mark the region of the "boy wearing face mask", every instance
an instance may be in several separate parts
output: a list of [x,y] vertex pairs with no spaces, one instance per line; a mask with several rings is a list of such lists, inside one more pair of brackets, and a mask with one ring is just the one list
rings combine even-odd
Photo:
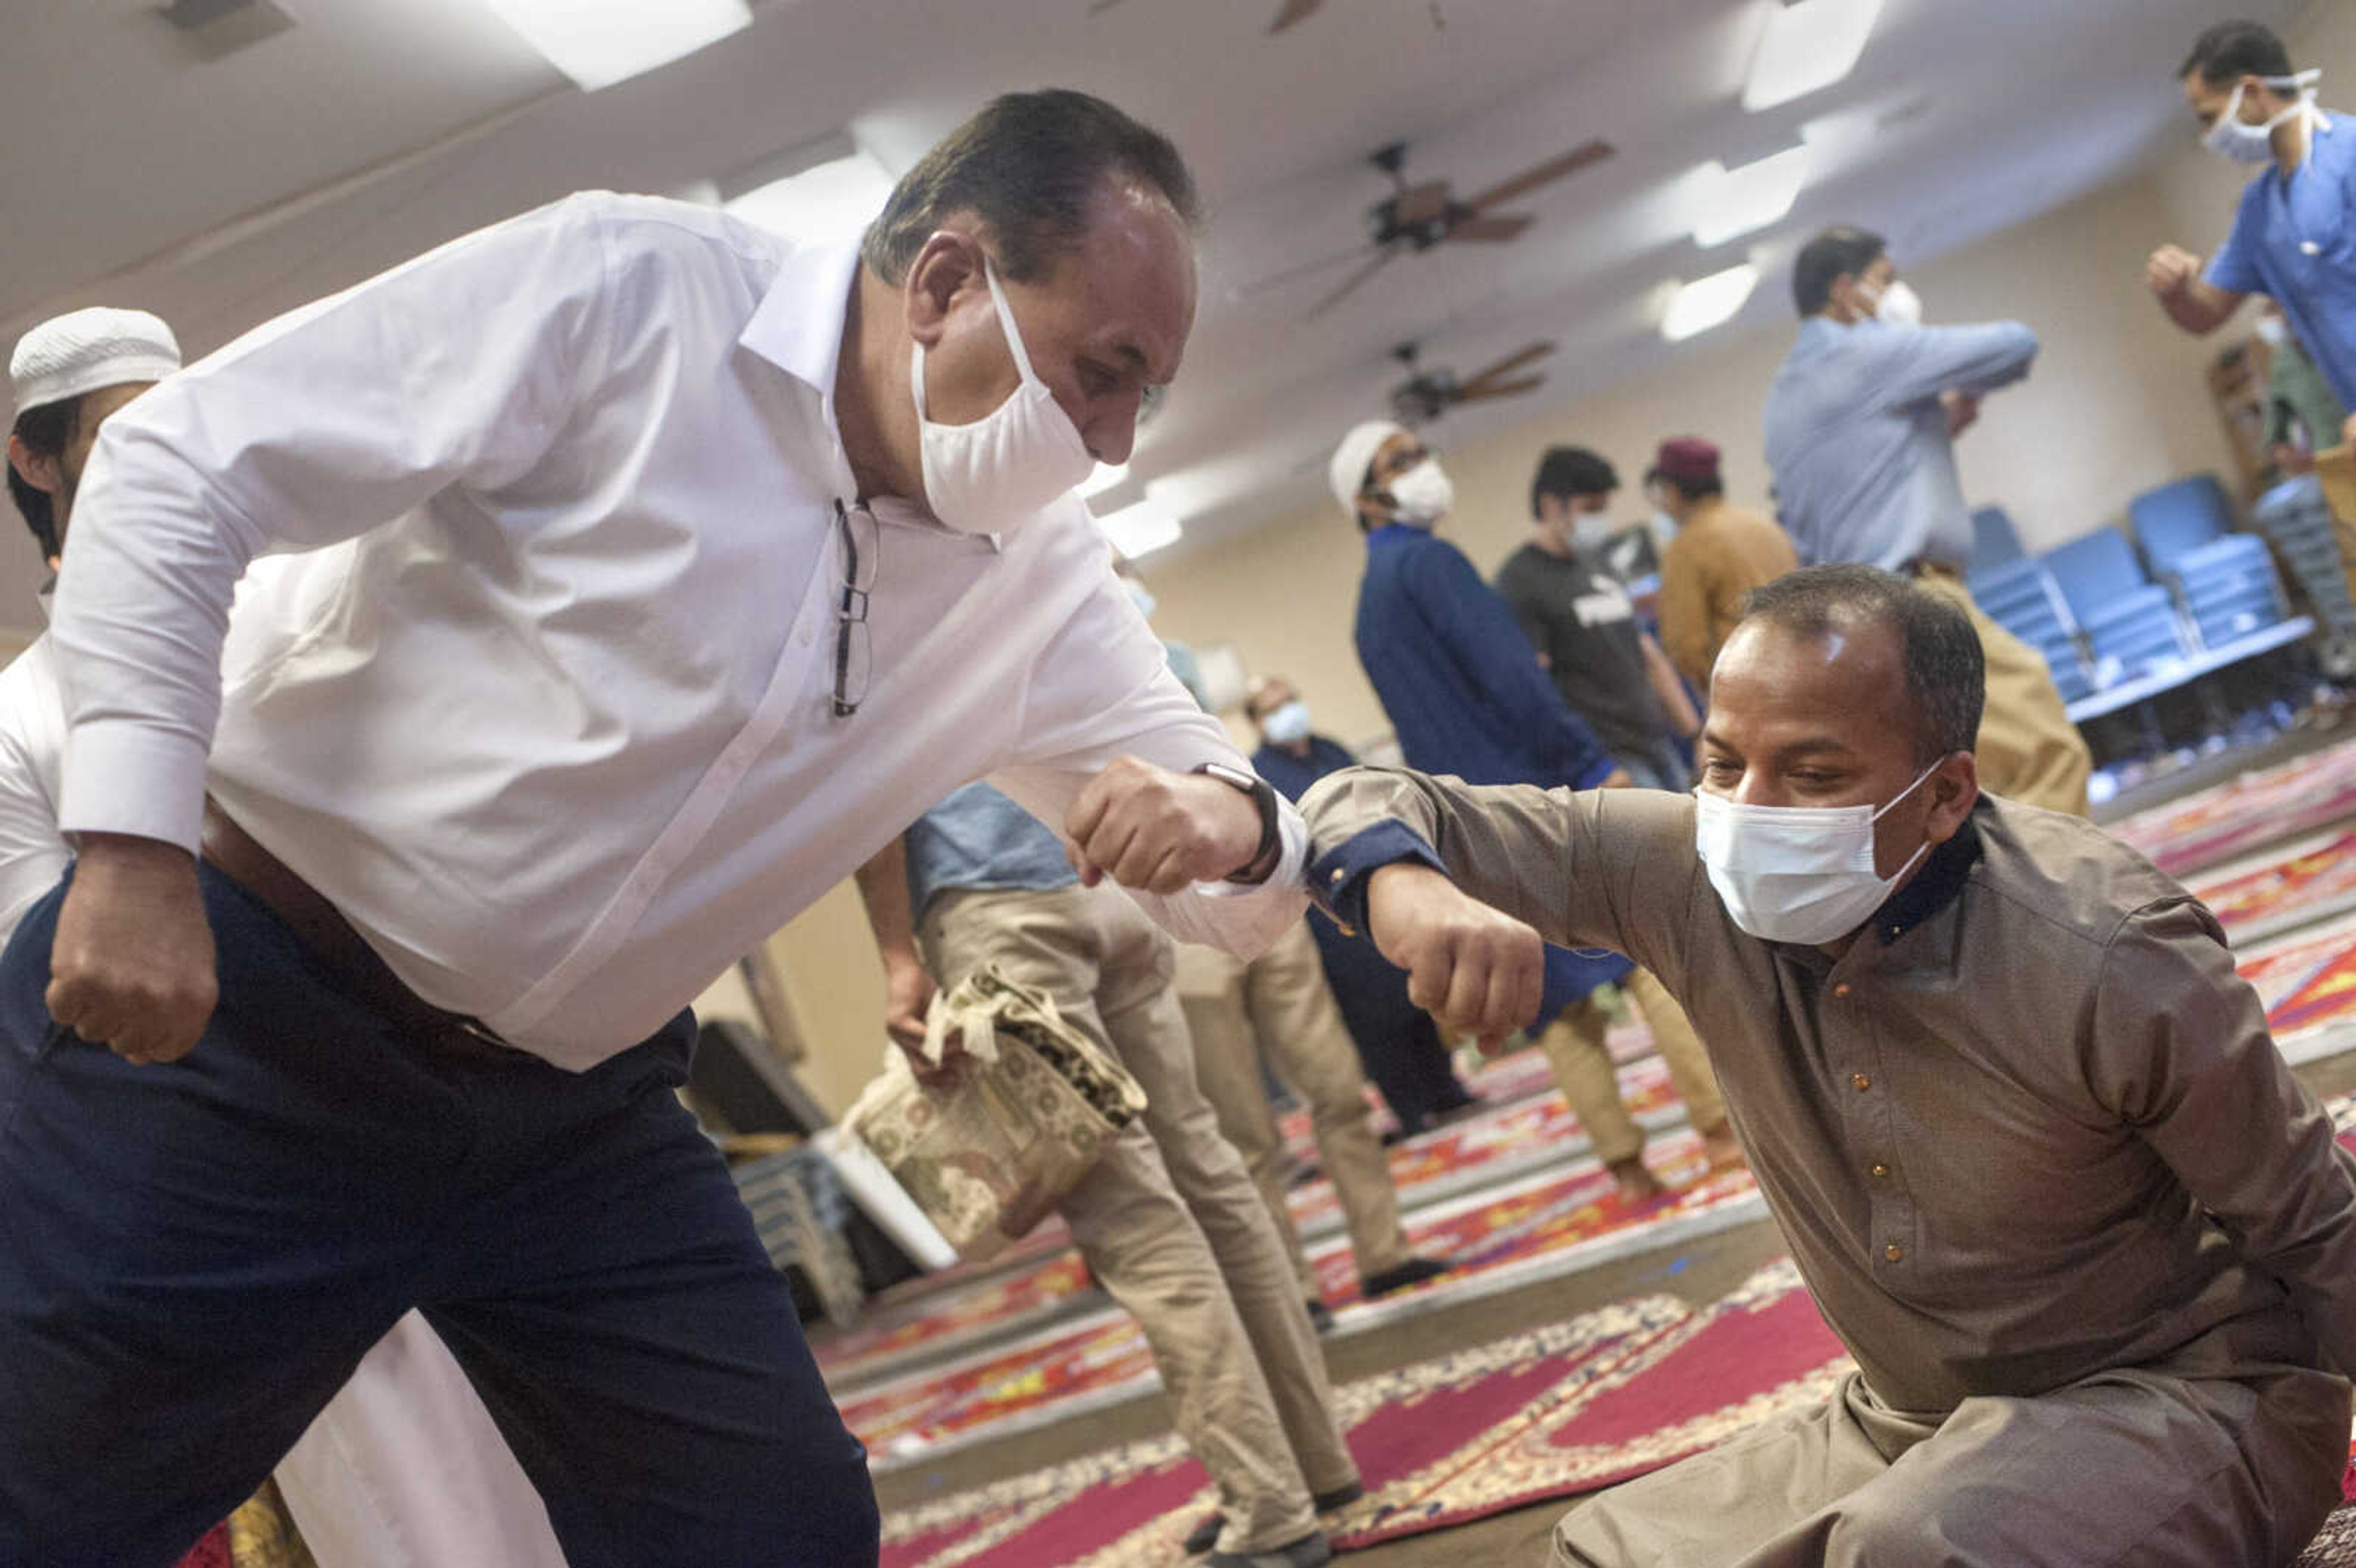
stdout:
[[[2222,156],[2262,170],[2245,187],[2226,240],[2208,262],[2173,244],[2162,245],[2149,259],[2146,281],[2169,318],[2189,334],[2206,335],[2232,317],[2248,293],[2272,296],[2344,408],[2356,409],[2356,131],[2315,104],[2318,70],[2297,71],[2280,37],[2258,23],[2233,20],[2207,29],[2178,71],[2186,102],[2203,130],[2202,144]],[[2337,430],[2313,432],[2319,444],[2356,439],[2356,415]]]
[[1969,613],[1987,650],[1987,701],[1977,745],[1983,777],[1993,793],[2048,808],[2084,814],[2092,756],[2067,713],[2043,657],[1974,607],[1963,577],[1974,535],[1954,459],[1954,438],[1976,418],[1981,397],[2025,377],[2039,347],[2035,335],[2017,321],[1933,327],[1920,325],[1920,304],[1900,280],[1880,236],[1842,225],[1819,234],[1803,248],[1794,266],[1794,293],[1803,325],[1794,347],[1773,380],[1762,413],[1764,442],[1782,520],[1804,563],[1864,562],[1912,576]]
[[2138,857],[2083,821],[1981,795],[1972,752],[1982,688],[1979,642],[1961,609],[1891,574],[1848,564],[1800,571],[1758,592],[1714,671],[1698,795],[1476,787],[1399,771],[1337,773],[1303,800],[1316,844],[1311,882],[1339,919],[1361,925],[1456,1028],[1492,1037],[1527,1017],[1542,983],[1541,943],[1613,942],[1660,976],[1713,1040],[1728,1108],[1813,1298],[1859,1365],[1825,1403],[1768,1421],[1714,1450],[1584,1502],[1556,1527],[1556,1568],[1886,1568],[1890,1565],[2189,1568],[2288,1565],[2340,1499],[2351,1389],[2329,1367],[2356,1365],[2356,1164],[2274,1046],[2262,1008],[2206,908]]

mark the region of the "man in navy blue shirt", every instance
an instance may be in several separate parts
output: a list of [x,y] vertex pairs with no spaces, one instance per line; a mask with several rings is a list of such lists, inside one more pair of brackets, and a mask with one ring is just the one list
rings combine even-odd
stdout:
[[[2316,108],[2316,71],[2295,72],[2287,49],[2273,31],[2254,22],[2221,23],[2202,33],[2179,70],[2182,90],[2211,151],[2261,169],[2244,188],[2229,237],[2203,269],[2201,259],[2172,244],[2160,246],[2147,263],[2147,282],[2169,318],[2190,334],[2208,334],[2229,319],[2250,293],[2272,296],[2344,407],[2356,409],[2356,126]],[[2356,416],[2351,416],[2340,435],[2356,441]]]
[[[1384,960],[1370,941],[1344,933],[1314,906],[1307,916],[1332,990],[1368,1075],[1379,1088],[1406,1136],[1420,1132],[1443,1114],[1477,1104],[1452,1071],[1448,1051],[1430,1017],[1408,997],[1406,973]],[[1253,686],[1245,707],[1263,742],[1252,758],[1255,772],[1296,803],[1312,784],[1332,772],[1357,765],[1358,759],[1338,741],[1312,731],[1309,709],[1290,682],[1272,676]]]

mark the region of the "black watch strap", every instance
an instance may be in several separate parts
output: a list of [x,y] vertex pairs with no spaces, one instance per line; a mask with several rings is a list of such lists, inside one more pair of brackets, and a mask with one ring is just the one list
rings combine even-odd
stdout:
[[1280,818],[1277,793],[1272,785],[1251,772],[1218,763],[1205,763],[1193,771],[1216,779],[1250,795],[1258,811],[1261,829],[1258,847],[1245,864],[1225,879],[1231,882],[1261,881],[1273,872],[1276,856],[1281,843]]

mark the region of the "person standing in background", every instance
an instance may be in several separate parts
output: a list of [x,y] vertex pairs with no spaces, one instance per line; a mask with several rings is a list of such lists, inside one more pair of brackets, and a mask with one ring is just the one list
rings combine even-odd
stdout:
[[1745,597],[1752,590],[1797,568],[1798,557],[1788,535],[1771,518],[1726,502],[1718,446],[1690,436],[1663,441],[1644,481],[1655,507],[1670,518],[1674,530],[1663,553],[1658,609],[1661,645],[1680,674],[1706,697],[1711,666],[1741,614]]
[[1803,246],[1793,273],[1794,301],[1803,321],[1796,343],[1771,385],[1762,415],[1766,450],[1783,520],[1804,563],[1866,563],[1907,575],[1965,610],[1987,651],[1987,703],[1977,743],[1982,781],[1992,793],[2029,805],[2084,816],[2093,758],[2067,712],[2043,656],[1977,610],[1963,579],[1975,537],[1954,458],[1954,438],[1976,420],[1981,397],[2025,378],[2039,348],[2035,334],[2018,321],[1924,327],[1919,300],[1901,279],[1879,235],[1843,225],[1827,229]]
[[[2186,103],[2203,130],[2202,144],[2224,158],[2262,168],[2244,188],[2228,237],[2208,262],[2172,243],[2160,246],[2147,263],[2147,283],[2169,319],[2188,333],[2203,336],[2226,323],[2251,293],[2272,297],[2344,409],[2356,410],[2356,127],[2316,106],[2317,70],[2296,71],[2282,39],[2255,21],[2227,21],[2203,31],[2178,71]],[[2335,432],[2309,432],[2318,446],[2356,441],[2356,412]]]
[[[1388,1104],[1404,1137],[1422,1132],[1438,1118],[1479,1106],[1452,1069],[1449,1050],[1429,1014],[1408,999],[1406,973],[1387,962],[1365,937],[1344,932],[1312,905],[1306,921],[1320,950],[1330,987],[1366,1072]],[[1282,677],[1268,677],[1252,686],[1245,709],[1262,742],[1252,757],[1254,770],[1296,804],[1311,785],[1330,773],[1359,764],[1357,757],[1334,739],[1312,731],[1310,709]]]

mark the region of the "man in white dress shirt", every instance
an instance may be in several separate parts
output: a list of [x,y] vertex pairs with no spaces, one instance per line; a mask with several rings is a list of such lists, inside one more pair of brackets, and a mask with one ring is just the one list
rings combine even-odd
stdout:
[[[1084,94],[1001,98],[911,170],[862,246],[798,248],[703,208],[585,195],[486,230],[264,327],[159,386],[109,422],[83,479],[52,636],[70,704],[61,825],[80,851],[72,875],[28,912],[0,973],[0,1562],[161,1562],[246,1494],[390,1323],[416,1306],[459,1360],[535,1483],[572,1563],[858,1564],[877,1554],[873,1494],[718,1157],[677,1105],[699,990],[957,784],[983,774],[1066,833],[1088,880],[1118,880],[1177,934],[1252,952],[1299,914],[1303,828],[1173,681],[1070,485],[1130,452],[1141,400],[1175,372],[1193,318],[1192,182],[1167,141]],[[286,552],[241,598],[238,655],[220,660],[231,590],[263,551]]]

